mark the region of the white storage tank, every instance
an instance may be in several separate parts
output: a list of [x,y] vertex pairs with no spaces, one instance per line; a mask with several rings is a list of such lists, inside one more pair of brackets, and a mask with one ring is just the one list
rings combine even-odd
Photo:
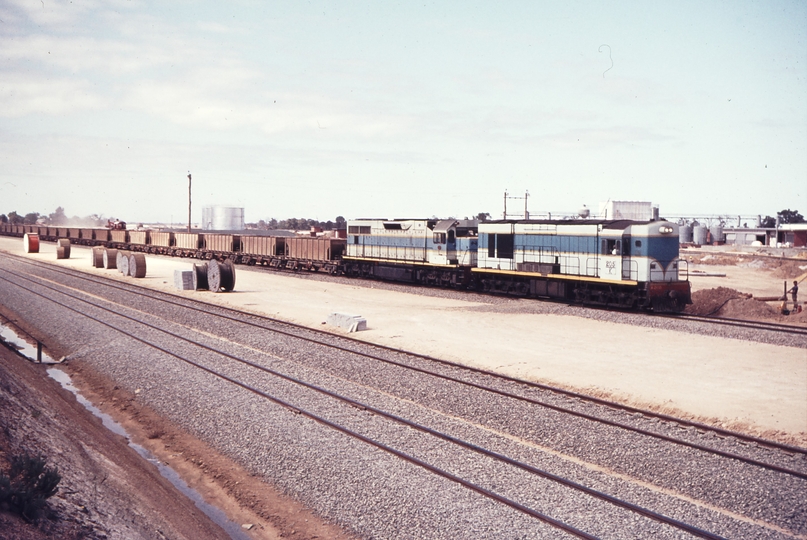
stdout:
[[684,223],[679,225],[679,243],[684,244],[693,242],[693,230],[691,225]]
[[244,207],[214,206],[205,206],[202,210],[202,228],[205,230],[244,230]]
[[708,227],[700,225],[693,226],[693,242],[698,245],[703,245],[707,244],[707,239]]
[[723,242],[725,239],[723,231],[723,225],[718,223],[711,226],[710,230],[712,242]]

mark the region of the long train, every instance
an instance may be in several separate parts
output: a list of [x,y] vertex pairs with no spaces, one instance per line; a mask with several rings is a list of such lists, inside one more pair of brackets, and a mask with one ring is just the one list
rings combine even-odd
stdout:
[[258,265],[287,270],[325,272],[329,274],[467,289],[523,297],[548,298],[627,309],[636,308],[678,312],[691,302],[691,287],[679,256],[678,225],[667,221],[591,220],[502,220],[494,221],[419,219],[358,219],[349,221],[341,237],[299,236],[289,237],[218,233],[195,233],[0,224],[0,234],[16,236],[32,233],[49,242],[67,238],[73,244],[108,247],[155,254],[232,261],[239,264]]

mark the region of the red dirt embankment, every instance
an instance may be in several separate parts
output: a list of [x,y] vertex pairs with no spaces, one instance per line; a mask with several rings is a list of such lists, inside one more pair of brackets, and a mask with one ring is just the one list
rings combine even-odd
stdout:
[[[774,321],[795,324],[807,324],[807,312],[795,313],[785,316],[776,308],[772,304],[754,299],[749,295],[731,288],[723,287],[695,291],[692,295],[692,304],[686,307],[685,313],[696,315],[714,316],[745,319]],[[788,309],[792,309],[792,305],[788,299],[787,305]]]

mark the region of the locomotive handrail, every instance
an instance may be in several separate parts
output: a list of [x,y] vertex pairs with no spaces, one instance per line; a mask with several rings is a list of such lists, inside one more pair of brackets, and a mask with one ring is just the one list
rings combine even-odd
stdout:
[[678,258],[673,261],[678,263],[677,272],[678,276],[678,280],[681,281],[682,262],[685,266],[685,277],[684,281],[689,281],[689,269],[688,267],[689,261],[684,259]]

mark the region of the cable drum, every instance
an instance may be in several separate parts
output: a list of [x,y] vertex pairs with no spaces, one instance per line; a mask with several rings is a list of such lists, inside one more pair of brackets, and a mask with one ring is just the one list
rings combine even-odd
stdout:
[[104,249],[103,256],[103,267],[107,269],[117,269],[118,249]]
[[92,250],[91,263],[94,268],[104,268],[104,248],[100,247],[93,247]]
[[207,274],[209,289],[215,292],[229,292],[234,289],[235,281],[235,271],[233,263],[229,260],[222,262],[212,259],[208,264],[208,270]]
[[125,276],[129,276],[129,257],[125,254],[119,251],[118,256],[117,266],[119,271]]
[[[70,259],[71,244],[69,239],[59,239],[57,246],[57,259]],[[60,248],[62,247],[61,256],[60,255]]]
[[145,255],[141,253],[134,253],[129,256],[128,266],[129,276],[136,278],[144,278],[146,275],[146,262]]
[[39,253],[39,247],[40,245],[39,234],[27,233],[24,236],[24,249],[25,253]]
[[208,264],[193,264],[192,282],[194,290],[208,290],[209,286],[208,283]]

